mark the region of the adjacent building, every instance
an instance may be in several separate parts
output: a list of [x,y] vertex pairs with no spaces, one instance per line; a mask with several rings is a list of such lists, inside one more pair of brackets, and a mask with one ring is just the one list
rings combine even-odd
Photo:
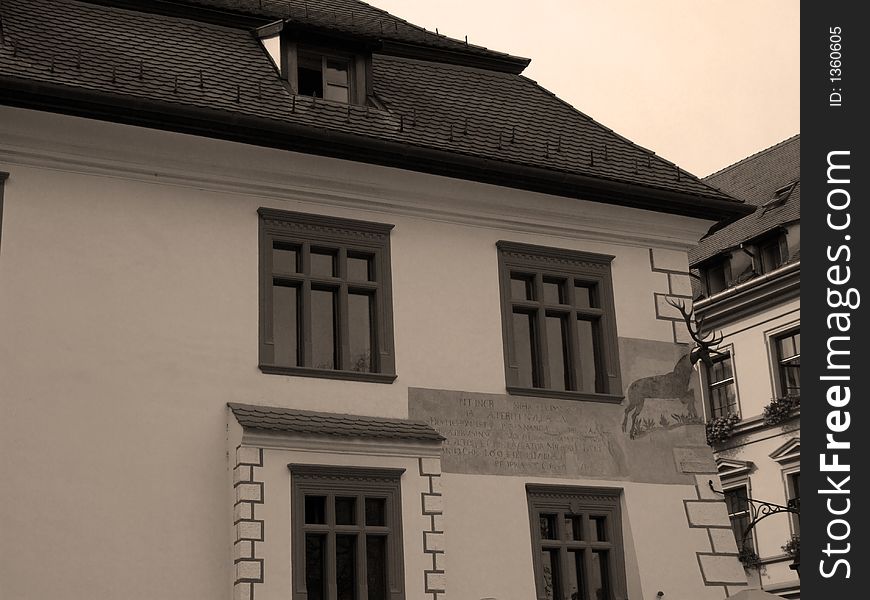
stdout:
[[790,568],[800,531],[799,514],[785,510],[760,519],[768,510],[760,502],[799,510],[800,484],[800,138],[799,134],[705,178],[706,182],[757,207],[756,212],[710,234],[690,254],[690,263],[700,277],[695,308],[697,317],[703,318],[705,327],[722,335],[721,353],[702,374],[706,421],[718,424],[713,445],[729,513],[750,579],[765,589],[788,598],[799,598],[799,575]]
[[[715,223],[738,219],[754,208],[602,126],[521,75],[529,60],[437,35],[356,0],[20,0],[0,3],[0,390],[2,405],[0,595],[9,599],[174,598],[333,600],[720,599],[747,585],[731,528],[713,455],[705,442],[701,403],[684,322],[668,301],[692,300],[688,252]],[[764,328],[776,349],[794,322],[787,316]]]

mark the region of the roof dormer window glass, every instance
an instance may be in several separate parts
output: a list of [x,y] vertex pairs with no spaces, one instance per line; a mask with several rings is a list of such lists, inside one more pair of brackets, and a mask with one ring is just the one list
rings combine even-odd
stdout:
[[352,97],[351,90],[351,62],[346,58],[304,52],[300,52],[298,61],[297,82],[298,87],[297,91],[299,95],[311,96],[344,103],[348,103]]

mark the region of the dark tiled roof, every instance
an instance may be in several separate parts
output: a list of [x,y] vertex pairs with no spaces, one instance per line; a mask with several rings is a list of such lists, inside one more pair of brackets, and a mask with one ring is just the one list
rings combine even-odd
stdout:
[[445,439],[434,429],[424,422],[297,410],[232,403],[227,404],[242,427],[246,429],[347,438],[372,438],[402,440],[434,441],[439,442]]
[[[800,138],[799,134],[706,177],[705,181],[732,196],[759,207],[754,213],[746,216],[704,238],[689,254],[690,265],[696,265],[740,244],[758,237],[779,227],[800,220]],[[776,191],[792,183],[796,184],[783,204],[763,206],[774,198]],[[789,260],[796,260],[793,255]]]
[[[59,96],[69,92],[97,94],[102,102],[130,107],[129,113],[147,109],[164,115],[170,110],[200,110],[232,129],[241,117],[276,126],[299,126],[307,131],[332,133],[492,161],[499,166],[539,167],[556,181],[567,175],[638,186],[646,190],[657,190],[723,203],[732,214],[743,207],[724,193],[611,131],[521,75],[384,55],[373,57],[374,92],[386,104],[386,110],[334,103],[290,94],[258,42],[247,31],[171,16],[133,11],[74,0],[19,0],[0,4],[4,36],[0,57],[0,77],[28,90],[37,83]],[[319,0],[341,5],[352,0]]]
[[370,39],[389,40],[447,50],[454,52],[517,61],[520,72],[528,60],[444,36],[410,23],[370,4],[356,0],[176,0],[176,2],[218,9],[277,20],[284,19],[310,26]]

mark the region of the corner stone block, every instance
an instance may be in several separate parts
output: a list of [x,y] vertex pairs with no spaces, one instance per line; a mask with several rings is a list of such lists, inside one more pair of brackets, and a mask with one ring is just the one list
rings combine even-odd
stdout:
[[656,309],[657,318],[664,319],[669,319],[682,321],[683,317],[678,310],[667,302],[668,299],[675,302],[684,302],[686,306],[686,310],[691,310],[692,303],[690,298],[683,298],[676,296],[655,293]]
[[704,474],[717,474],[717,467],[711,450],[708,446],[698,447],[677,447],[673,451],[678,471],[683,473]]
[[246,540],[239,541],[234,544],[234,560],[247,559],[251,559],[255,558],[254,551],[254,542]]
[[696,527],[715,527],[730,528],[730,522],[724,501],[686,501],[686,508],[690,525]]
[[736,554],[738,551],[735,538],[733,531],[722,529],[708,529],[712,543],[712,549],[714,553],[727,553]]
[[423,502],[423,514],[439,514],[443,513],[443,496],[431,494],[422,494]]
[[428,476],[426,475],[436,476],[440,476],[442,472],[441,469],[441,462],[440,458],[420,458],[420,469],[421,475]]
[[428,552],[444,552],[444,534],[442,533],[424,532],[424,550]]
[[446,589],[446,576],[444,573],[430,572],[426,572],[426,592],[444,592]]
[[674,271],[682,273],[686,273],[689,269],[687,252],[673,250],[659,249],[651,249],[652,264],[652,268],[656,270]]
[[692,296],[693,294],[692,286],[690,276],[687,274],[681,274],[671,273],[668,275],[669,281],[670,293],[673,294],[683,296]]
[[444,519],[443,515],[439,514],[431,514],[433,526],[433,531],[440,532],[444,532]]
[[253,482],[253,467],[246,465],[237,465],[233,470],[233,483],[246,482]]
[[234,522],[251,519],[253,518],[253,509],[252,504],[246,502],[242,502],[235,505],[234,508]]
[[260,581],[263,579],[262,574],[262,562],[255,560],[241,560],[236,563],[236,580],[255,580]]
[[259,448],[247,446],[240,446],[236,452],[236,465],[262,466],[261,451]]
[[691,337],[690,333],[685,325],[682,321],[674,321],[672,325],[674,330],[674,338],[675,342],[679,343],[690,344],[694,342]]
[[431,491],[436,494],[443,494],[442,485],[442,481],[440,476],[429,476]]
[[248,483],[243,483],[236,486],[236,502],[255,502],[259,503],[263,501],[262,494],[262,486],[258,484]]
[[433,553],[434,561],[434,566],[435,570],[440,571],[446,571],[446,553]]
[[233,600],[253,600],[252,589],[252,585],[249,583],[239,583],[234,586],[234,591]]
[[745,585],[748,583],[746,574],[741,564],[738,560],[736,556],[721,556],[706,554],[698,554],[702,572],[706,585],[713,585],[717,584],[724,585]]
[[240,521],[236,526],[236,540],[246,540],[263,541],[263,523],[259,521]]
[[709,483],[711,481],[715,490],[722,490],[721,480],[720,480],[719,476],[711,474],[696,474],[694,477],[699,495],[699,499],[706,500],[721,500],[723,496],[714,492]]

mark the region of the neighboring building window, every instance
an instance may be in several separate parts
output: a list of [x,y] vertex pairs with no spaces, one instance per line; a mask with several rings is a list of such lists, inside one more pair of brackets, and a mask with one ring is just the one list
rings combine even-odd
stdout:
[[389,233],[393,226],[382,224],[266,209],[260,209],[260,327],[260,367],[264,372],[297,375],[389,382],[395,379],[393,344]]
[[730,268],[728,259],[724,259],[710,264],[701,269],[704,279],[707,295],[710,296],[726,289],[729,285],[731,278]]
[[[786,474],[787,500],[787,505],[795,507],[798,511],[800,508],[800,471]],[[800,522],[799,515],[791,513],[791,517],[793,533],[796,535],[800,535]]]
[[619,505],[620,491],[615,489],[536,485],[529,484],[527,488],[530,517],[537,600],[618,600],[626,597],[622,536]]
[[610,256],[498,241],[507,388],[510,393],[544,395],[610,401],[618,401],[622,390],[620,382],[610,264],[614,257]]
[[795,331],[775,338],[777,363],[781,394],[785,396],[789,395],[800,396],[800,331]]
[[759,242],[757,247],[758,257],[758,274],[768,273],[780,267],[783,263],[787,253],[783,236],[778,235],[765,239]]
[[292,506],[292,558],[295,593],[293,597],[300,600],[404,600],[404,583],[402,549],[400,480],[403,470],[321,466],[317,465],[290,465]]
[[749,495],[748,486],[744,486],[735,487],[724,490],[724,497],[726,504],[729,517],[739,552],[754,552],[753,535],[746,533],[751,520],[750,508],[748,500]]
[[712,367],[708,368],[707,372],[710,412],[710,416],[714,418],[732,414],[739,414],[734,376],[732,356],[729,352],[724,356],[718,356],[713,359]]

